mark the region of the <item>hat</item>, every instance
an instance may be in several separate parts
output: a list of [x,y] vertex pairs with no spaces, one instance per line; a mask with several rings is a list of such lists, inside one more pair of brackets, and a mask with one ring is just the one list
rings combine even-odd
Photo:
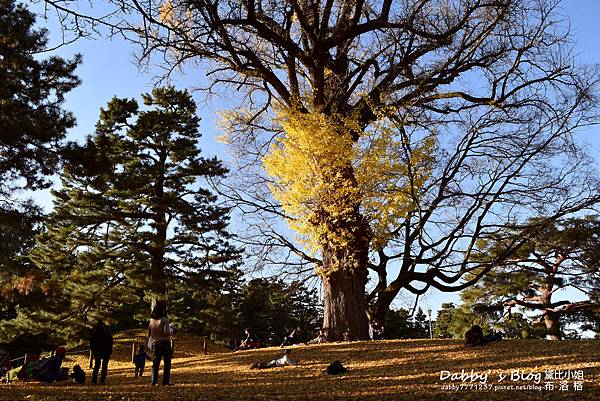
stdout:
[[66,351],[65,347],[61,346],[60,345],[57,349],[56,347],[55,354],[65,354],[66,352]]

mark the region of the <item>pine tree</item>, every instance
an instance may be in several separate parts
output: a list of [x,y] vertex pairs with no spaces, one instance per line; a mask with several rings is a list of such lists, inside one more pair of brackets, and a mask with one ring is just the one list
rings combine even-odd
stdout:
[[456,309],[454,303],[443,303],[440,310],[438,312],[437,317],[433,326],[433,336],[436,338],[452,338],[452,333],[450,332],[450,328],[453,318],[453,314]]
[[[26,297],[32,301],[40,296],[39,289],[36,284],[40,277],[40,272],[32,262],[26,257],[35,242],[35,235],[39,233],[41,220],[39,209],[30,202],[26,202],[16,209],[0,214],[0,320],[6,320],[16,317],[16,306]],[[5,337],[1,334],[0,339]]]
[[315,290],[309,290],[300,282],[287,283],[281,280],[259,279],[253,279],[242,286],[236,310],[238,314],[239,330],[238,336],[241,335],[243,329],[247,327],[252,329],[254,334],[264,341],[268,341],[276,345],[280,343],[293,330],[297,327],[301,328],[305,341],[314,334],[319,325],[322,314]]
[[414,317],[414,331],[413,338],[429,338],[429,323],[427,315],[424,312],[421,307],[419,307]]
[[410,312],[403,308],[396,310],[392,310],[386,314],[385,327],[385,338],[392,339],[399,339],[412,338],[415,330],[414,329],[413,322],[410,316]]
[[181,330],[208,337],[212,340],[229,344],[240,333],[235,307],[240,297],[240,289],[242,281],[242,273],[238,268],[237,264],[233,264],[222,270],[212,270],[208,272],[197,272],[178,277],[174,280],[173,287],[169,294],[171,299],[170,306],[172,319],[175,325]]
[[[524,238],[524,244],[510,255],[506,262],[497,266],[483,277],[476,285],[463,291],[461,296],[467,304],[480,306],[499,315],[504,308],[521,308],[538,314],[539,319],[546,324],[548,339],[558,340],[563,337],[563,320],[570,314],[599,307],[597,301],[594,297],[594,282],[600,271],[600,220],[594,216],[566,219],[556,222],[548,222],[542,219],[531,219],[527,225],[521,229],[507,230],[498,233],[495,239],[479,243],[483,254],[490,258],[507,251],[507,243],[516,237]],[[557,300],[557,291],[570,287],[588,298],[582,302],[569,299]]]
[[45,58],[39,56],[47,47],[47,31],[43,29],[34,30],[35,16],[23,5],[16,4],[14,0],[0,0],[0,341],[6,341],[14,332],[3,326],[5,322],[17,316],[19,304],[26,302],[32,305],[44,303],[45,289],[37,285],[44,274],[26,257],[34,244],[34,237],[40,230],[41,210],[28,200],[22,200],[15,196],[20,190],[46,188],[50,183],[47,177],[55,172],[60,156],[61,143],[68,129],[74,126],[75,121],[72,114],[62,109],[64,95],[80,83],[74,72],[80,61],[79,55],[68,61],[56,56]]
[[68,128],[74,127],[75,121],[72,114],[63,110],[62,105],[65,94],[81,83],[73,73],[82,59],[78,55],[69,61],[55,56],[43,59],[35,56],[45,50],[48,41],[46,29],[34,30],[35,16],[22,5],[16,4],[14,0],[0,0],[0,211],[6,206],[5,201],[16,189],[48,187],[49,183],[47,176],[54,173],[59,157],[59,146]]
[[45,284],[52,292],[47,308],[26,313],[35,329],[46,330],[58,320],[65,329],[65,336],[82,329],[99,319],[111,320],[113,315],[127,305],[140,304],[138,319],[146,319],[151,302],[168,300],[174,320],[184,321],[187,313],[197,312],[176,306],[177,302],[188,302],[184,295],[208,298],[206,288],[220,289],[219,281],[236,267],[238,252],[229,242],[227,210],[218,206],[214,195],[202,185],[203,181],[224,175],[227,171],[216,158],[206,159],[201,157],[197,142],[199,135],[196,107],[190,95],[172,88],[160,88],[143,96],[145,109],[141,110],[135,100],[113,98],[101,112],[95,133],[89,137],[84,147],[72,147],[67,153],[69,160],[61,176],[62,188],[54,192],[54,209],[47,222],[47,232],[40,236],[31,257],[39,267],[45,269],[50,276]]

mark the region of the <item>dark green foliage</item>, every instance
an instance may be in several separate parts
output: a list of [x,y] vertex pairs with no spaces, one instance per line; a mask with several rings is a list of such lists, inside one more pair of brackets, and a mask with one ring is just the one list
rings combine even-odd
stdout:
[[456,308],[453,303],[443,303],[440,310],[439,310],[433,326],[433,336],[436,338],[452,338],[452,334],[450,330],[452,325],[453,318],[453,314]]
[[429,318],[423,311],[420,307],[412,318],[410,312],[405,309],[401,308],[397,310],[392,310],[386,314],[385,327],[385,338],[392,339],[417,338],[429,338]]
[[[505,308],[519,307],[535,313],[546,323],[549,338],[558,339],[564,335],[561,321],[569,314],[591,308],[598,303],[593,298],[594,284],[599,273],[600,259],[600,221],[594,216],[580,218],[573,218],[551,223],[535,219],[530,220],[529,225],[521,229],[507,230],[498,234],[496,240],[481,243],[480,247],[490,259],[506,250],[507,245],[516,235],[526,240],[518,250],[514,251],[506,261],[489,272],[475,285],[462,292],[462,299],[470,306],[480,305],[497,314]],[[555,292],[565,288],[573,288],[589,299],[577,302],[568,299],[556,300]]]
[[73,73],[80,62],[79,55],[69,62],[57,56],[41,59],[35,55],[45,50],[47,42],[47,32],[43,29],[34,31],[35,16],[22,5],[18,5],[12,0],[0,0],[0,212],[3,207],[4,197],[9,196],[16,188],[40,188],[48,185],[47,176],[54,173],[58,160],[60,142],[65,136],[67,129],[74,126],[75,121],[72,114],[61,109],[65,94],[80,83]]
[[[223,175],[227,172],[218,160],[201,158],[197,142],[199,135],[195,104],[188,93],[162,87],[143,97],[145,109],[141,110],[135,100],[113,98],[102,112],[95,132],[82,147],[72,145],[66,153],[67,161],[61,177],[62,188],[54,192],[54,209],[47,222],[47,231],[38,237],[38,244],[31,255],[32,260],[48,273],[44,283],[51,295],[43,309],[22,311],[21,315],[31,322],[28,329],[59,332],[66,338],[82,332],[99,319],[121,326],[135,327],[147,321],[151,302],[163,299],[169,300],[170,318],[189,328],[198,327],[195,318],[208,325],[207,319],[197,317],[207,308],[217,308],[225,302],[221,297],[227,281],[236,273],[238,251],[229,243],[230,235],[226,232],[229,211],[216,205],[216,197],[203,186],[205,180]],[[184,323],[188,315],[192,321]]]
[[223,342],[229,344],[235,337],[240,335],[240,327],[237,323],[237,315],[235,307],[240,298],[240,288],[242,281],[242,275],[236,264],[226,269],[207,272],[190,273],[186,276],[180,277],[174,281],[173,289],[169,294],[171,299],[170,308],[174,323],[179,329],[208,337],[213,341]]
[[280,280],[258,279],[253,279],[242,286],[239,298],[239,302],[236,307],[239,328],[238,339],[242,337],[244,328],[251,328],[254,334],[260,339],[276,345],[282,342],[283,338],[296,328],[300,327],[303,333],[303,340],[306,341],[315,336],[321,323],[322,315],[321,307],[315,290],[309,290],[300,282],[286,283]]
[[413,331],[413,324],[412,319],[408,310],[401,308],[398,310],[391,310],[386,314],[385,327],[385,337],[389,339],[396,339],[411,338]]
[[444,303],[441,308],[434,323],[434,338],[448,338],[463,339],[466,332],[474,325],[479,325],[486,334],[493,330],[502,332],[505,338],[542,338],[546,335],[543,323],[530,319],[519,313],[504,314],[502,307],[498,308],[493,306],[489,306],[482,303],[473,304],[465,300],[463,304],[456,306],[452,303]]
[[[37,285],[43,273],[28,259],[27,255],[34,245],[35,241],[35,235],[40,232],[41,222],[41,215],[39,209],[30,202],[24,202],[15,209],[0,214],[0,320],[13,319],[16,315],[16,306],[26,299],[33,303],[42,301],[45,296]],[[5,339],[5,335],[0,332],[0,340]]]
[[413,321],[414,331],[413,338],[430,338],[429,331],[429,321],[428,317],[420,307],[419,307],[414,317],[414,323]]
[[[79,55],[70,62],[59,57],[42,58],[36,55],[45,50],[47,42],[46,30],[34,30],[35,16],[22,5],[18,5],[12,0],[0,0],[0,323],[18,316],[18,305],[25,301],[32,306],[45,302],[47,288],[39,285],[44,274],[26,257],[34,243],[34,236],[39,232],[41,214],[39,209],[29,201],[18,200],[15,195],[20,189],[37,189],[49,186],[47,176],[55,172],[60,157],[60,146],[67,129],[74,126],[75,121],[72,115],[61,108],[65,94],[80,83],[73,73],[80,61]],[[5,340],[13,334],[12,330],[0,324],[0,340]]]

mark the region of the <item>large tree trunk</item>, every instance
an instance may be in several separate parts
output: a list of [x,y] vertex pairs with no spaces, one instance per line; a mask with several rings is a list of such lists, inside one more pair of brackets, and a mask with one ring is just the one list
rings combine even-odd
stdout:
[[324,318],[323,325],[328,341],[353,340],[359,340],[368,339],[368,320],[366,311],[365,288],[367,277],[367,270],[368,240],[364,237],[335,252],[324,248],[323,269],[327,273],[322,276],[324,304]]
[[365,285],[365,274],[351,269],[343,269],[334,272],[323,278],[324,314],[323,327],[327,335],[328,341],[353,340],[368,339],[368,322],[365,307],[365,295],[364,291]]
[[552,311],[546,310],[544,313],[544,320],[547,330],[547,338],[550,340],[561,340],[562,338],[560,324],[559,314]]

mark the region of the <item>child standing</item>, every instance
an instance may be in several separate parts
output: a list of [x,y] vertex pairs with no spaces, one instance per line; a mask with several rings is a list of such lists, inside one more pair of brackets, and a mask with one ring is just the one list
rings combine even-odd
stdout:
[[135,377],[142,377],[145,365],[145,361],[147,360],[151,360],[150,356],[146,353],[145,349],[145,345],[139,344],[138,349],[134,357],[135,371]]

